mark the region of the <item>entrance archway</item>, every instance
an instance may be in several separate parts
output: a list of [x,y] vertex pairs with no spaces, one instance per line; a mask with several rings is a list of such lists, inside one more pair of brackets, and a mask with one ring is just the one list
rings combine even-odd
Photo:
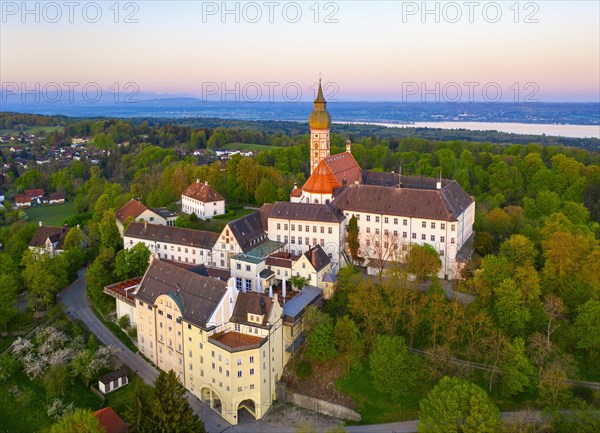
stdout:
[[238,411],[238,420],[245,419],[256,420],[256,406],[254,401],[250,399],[246,399],[239,403],[237,413]]

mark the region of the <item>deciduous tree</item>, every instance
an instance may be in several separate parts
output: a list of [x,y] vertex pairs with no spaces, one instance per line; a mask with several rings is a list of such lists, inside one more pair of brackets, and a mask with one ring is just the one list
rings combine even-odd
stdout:
[[397,400],[407,393],[414,385],[417,376],[415,369],[415,361],[409,353],[406,343],[403,337],[399,336],[379,335],[369,357],[370,372],[375,388],[380,391],[391,395],[392,399]]
[[500,412],[484,390],[474,384],[462,379],[448,377],[444,377],[429,393],[420,403],[420,411],[418,429],[419,433],[496,433],[499,425]]

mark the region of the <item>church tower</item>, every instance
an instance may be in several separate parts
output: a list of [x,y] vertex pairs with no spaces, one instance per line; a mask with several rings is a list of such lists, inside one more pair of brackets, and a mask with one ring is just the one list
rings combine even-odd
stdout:
[[318,93],[314,103],[314,108],[309,118],[310,134],[310,143],[311,147],[310,154],[310,172],[311,176],[321,160],[330,155],[330,135],[331,117],[326,108],[326,102],[322,92],[321,79],[319,79]]

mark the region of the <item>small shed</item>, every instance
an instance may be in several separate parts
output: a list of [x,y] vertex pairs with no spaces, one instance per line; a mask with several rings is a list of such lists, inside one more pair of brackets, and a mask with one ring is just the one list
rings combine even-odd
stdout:
[[119,369],[105,375],[100,378],[98,385],[100,391],[105,394],[120,388],[128,384],[127,369],[123,367]]

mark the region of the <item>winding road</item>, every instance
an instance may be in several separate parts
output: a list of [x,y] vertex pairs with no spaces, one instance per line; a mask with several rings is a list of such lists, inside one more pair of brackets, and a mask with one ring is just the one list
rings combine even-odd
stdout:
[[[85,270],[80,270],[77,279],[60,293],[60,302],[64,305],[65,311],[70,318],[81,320],[90,331],[105,345],[112,345],[120,350],[119,357],[124,363],[148,384],[152,384],[158,375],[158,370],[138,354],[133,352],[122,343],[97,317],[93,311],[86,293]],[[229,432],[234,433],[295,433],[296,429],[281,421],[257,421],[244,417],[240,417],[240,422],[237,426],[233,426],[226,422],[206,404],[188,392],[187,396],[189,403],[204,423],[208,432],[213,433]],[[346,427],[349,433],[417,433],[417,420],[410,421],[385,424],[354,426]],[[540,420],[540,413],[536,411],[527,411],[525,412],[508,412],[502,413],[502,419],[509,422],[519,420],[527,422],[536,422]],[[315,414],[315,420],[314,424],[318,425],[319,416]]]

